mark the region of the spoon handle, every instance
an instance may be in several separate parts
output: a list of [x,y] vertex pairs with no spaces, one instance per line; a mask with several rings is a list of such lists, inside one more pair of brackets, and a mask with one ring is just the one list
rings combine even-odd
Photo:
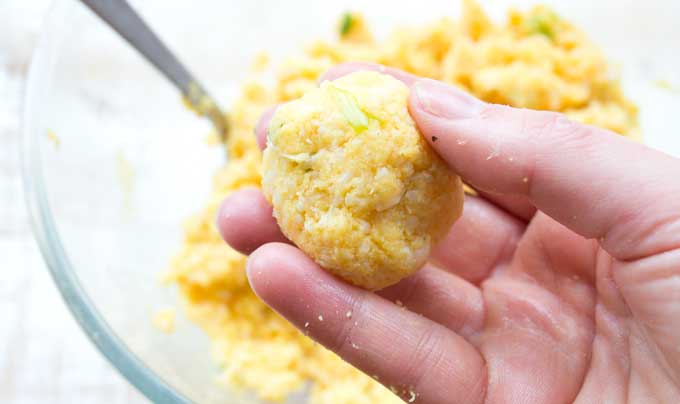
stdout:
[[219,108],[217,104],[185,67],[148,26],[126,0],[80,0],[141,54],[172,83],[178,88],[191,108],[200,115],[208,117],[224,140],[227,130],[226,118]]

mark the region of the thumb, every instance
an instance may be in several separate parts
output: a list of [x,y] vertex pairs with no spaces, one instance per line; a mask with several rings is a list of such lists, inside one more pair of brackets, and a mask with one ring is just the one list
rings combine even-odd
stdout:
[[476,188],[490,193],[526,196],[536,207],[584,237],[600,239],[602,247],[616,258],[623,260],[635,259],[680,246],[680,182],[675,178],[680,171],[680,161],[660,152],[635,143],[608,131],[578,124],[557,113],[513,108],[485,103],[453,87],[434,80],[420,79],[413,84],[409,104],[410,111],[421,132],[450,167]]

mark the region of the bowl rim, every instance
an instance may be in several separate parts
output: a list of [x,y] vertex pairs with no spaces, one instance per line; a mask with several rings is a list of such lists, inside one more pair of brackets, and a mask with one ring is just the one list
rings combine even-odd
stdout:
[[53,0],[43,21],[37,45],[33,51],[24,87],[20,118],[21,123],[19,149],[24,196],[33,234],[53,280],[64,302],[76,321],[88,338],[121,375],[148,399],[153,402],[190,404],[192,401],[172,388],[139,359],[116,334],[96,308],[92,300],[85,291],[65,251],[54,221],[45,189],[40,154],[40,133],[45,130],[33,119],[38,109],[39,98],[50,83],[57,54],[63,38],[56,22],[64,13],[68,13],[76,7],[83,6],[76,2],[64,0]]

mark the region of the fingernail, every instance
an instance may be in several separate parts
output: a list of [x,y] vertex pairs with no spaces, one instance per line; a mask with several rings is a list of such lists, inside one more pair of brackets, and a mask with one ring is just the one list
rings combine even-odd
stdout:
[[459,119],[470,118],[476,116],[482,103],[481,101],[464,92],[450,85],[437,81],[429,79],[420,79],[412,86],[416,99],[416,107],[426,113],[440,118],[449,119]]

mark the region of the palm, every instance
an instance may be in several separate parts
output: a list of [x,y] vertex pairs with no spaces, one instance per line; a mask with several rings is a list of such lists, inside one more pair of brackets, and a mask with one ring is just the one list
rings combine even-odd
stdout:
[[[668,388],[668,378],[650,357],[657,343],[643,336],[611,276],[612,259],[600,249],[597,242],[580,237],[540,212],[533,218],[515,244],[487,273],[466,273],[473,282],[477,276],[485,313],[479,327],[462,331],[468,341],[477,348],[488,366],[487,401],[493,403],[626,402],[670,401],[676,392]],[[468,319],[468,323],[478,320]]]

